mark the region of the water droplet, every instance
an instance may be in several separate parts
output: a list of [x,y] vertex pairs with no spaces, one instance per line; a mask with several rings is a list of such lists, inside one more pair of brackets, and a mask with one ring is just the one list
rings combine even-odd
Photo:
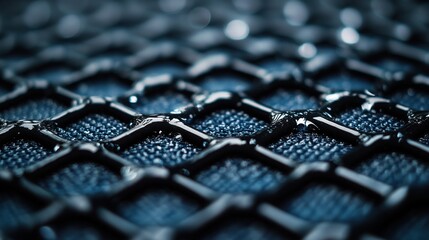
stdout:
[[354,44],[358,42],[360,37],[358,32],[354,29],[349,27],[342,29],[340,34],[341,40],[345,43],[350,44]]
[[177,134],[174,138],[177,140],[182,140],[183,138],[181,134],[179,134],[181,133]]
[[137,103],[138,99],[137,96],[130,96],[129,98],[129,102],[132,103]]
[[317,53],[317,49],[313,44],[309,43],[303,43],[298,49],[298,54],[305,58],[310,58],[314,57]]
[[241,20],[232,20],[232,21],[228,23],[225,29],[225,35],[230,38],[234,40],[241,40],[246,38],[249,34],[249,27],[247,23]]
[[154,164],[157,165],[162,165],[163,163],[163,161],[159,158],[155,158],[153,161]]

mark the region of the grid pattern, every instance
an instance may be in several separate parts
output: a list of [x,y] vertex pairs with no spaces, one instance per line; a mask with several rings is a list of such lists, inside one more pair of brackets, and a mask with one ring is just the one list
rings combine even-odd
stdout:
[[428,33],[428,4],[400,1],[284,1],[206,1],[202,3],[179,0],[141,1],[42,1],[1,3],[0,28],[0,238],[25,239],[201,239],[298,239],[346,239],[352,237],[385,237],[395,239],[420,239],[427,236],[429,188],[429,120]]

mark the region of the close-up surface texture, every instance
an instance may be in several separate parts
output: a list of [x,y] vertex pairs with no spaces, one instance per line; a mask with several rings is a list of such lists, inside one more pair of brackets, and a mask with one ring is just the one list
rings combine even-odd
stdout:
[[111,239],[428,239],[429,232],[429,4],[421,1],[259,0],[165,0],[153,1],[131,0],[44,0],[26,1],[18,0],[0,2],[0,239],[73,239],[86,240]]

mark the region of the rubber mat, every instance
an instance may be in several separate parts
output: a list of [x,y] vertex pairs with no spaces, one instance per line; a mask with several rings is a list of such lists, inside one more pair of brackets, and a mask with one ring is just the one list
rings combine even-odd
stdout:
[[429,4],[423,1],[255,0],[210,0],[206,1],[174,0],[146,1],[134,0],[112,1],[49,0],[21,1],[0,2],[0,239],[324,239],[427,239],[429,232],[429,34]]

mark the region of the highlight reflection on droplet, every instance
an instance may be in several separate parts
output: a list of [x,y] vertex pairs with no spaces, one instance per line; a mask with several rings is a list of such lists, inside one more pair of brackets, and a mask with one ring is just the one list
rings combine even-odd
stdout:
[[303,43],[298,49],[298,54],[303,57],[306,58],[310,58],[314,57],[317,53],[317,49],[313,44],[309,43]]
[[340,34],[341,40],[345,43],[350,44],[354,44],[358,42],[360,37],[358,32],[355,29],[347,27],[347,28],[342,29]]
[[130,96],[129,98],[129,102],[132,103],[137,103],[138,99],[137,96]]
[[234,40],[241,40],[246,38],[249,34],[249,27],[247,23],[241,20],[232,20],[232,21],[228,23],[225,29],[225,35],[230,38]]

